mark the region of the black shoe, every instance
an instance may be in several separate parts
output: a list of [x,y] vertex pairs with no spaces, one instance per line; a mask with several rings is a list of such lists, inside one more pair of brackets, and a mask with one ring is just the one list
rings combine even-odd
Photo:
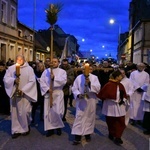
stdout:
[[29,131],[27,132],[21,133],[22,136],[26,136],[29,135],[30,132]]
[[12,134],[11,138],[12,136],[12,139],[14,139],[20,136],[22,134],[20,133],[16,133]]
[[147,130],[142,132],[146,135],[150,135],[150,130]]
[[137,124],[140,125],[142,125],[142,121],[141,120],[137,120]]
[[135,120],[131,120],[130,123],[131,125],[135,126],[136,124]]
[[91,140],[91,135],[89,134],[87,135],[85,135],[86,142],[90,142]]
[[114,141],[114,143],[118,145],[123,144],[123,142],[121,138],[116,138]]
[[61,129],[59,128],[60,129],[56,129],[57,133],[58,136],[59,134],[59,137],[62,133]]
[[47,137],[52,136],[54,134],[54,130],[48,130],[46,136]]
[[22,136],[26,136],[30,134],[30,126],[28,126],[28,131],[24,133],[21,134]]
[[81,143],[81,141],[78,141],[74,140],[72,145],[77,145]]
[[86,142],[90,142],[91,140],[91,136],[90,138],[86,138]]
[[110,140],[114,140],[114,137],[110,134],[109,133],[108,137]]

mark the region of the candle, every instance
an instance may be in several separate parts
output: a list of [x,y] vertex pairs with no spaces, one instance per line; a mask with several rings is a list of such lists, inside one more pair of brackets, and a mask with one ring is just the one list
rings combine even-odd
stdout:
[[16,63],[16,75],[20,75],[20,64]]
[[89,74],[89,64],[87,62],[84,67],[85,67],[85,71],[84,72],[85,76],[88,76]]

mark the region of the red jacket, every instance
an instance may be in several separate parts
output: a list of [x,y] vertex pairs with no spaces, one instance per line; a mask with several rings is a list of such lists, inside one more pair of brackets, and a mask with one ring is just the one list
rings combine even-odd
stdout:
[[119,86],[119,91],[122,91],[123,93],[123,98],[127,98],[126,92],[124,87],[121,83],[110,81],[109,82],[104,85],[104,86],[97,95],[97,97],[101,99],[102,100],[111,99],[115,100],[116,99],[117,89],[118,84]]

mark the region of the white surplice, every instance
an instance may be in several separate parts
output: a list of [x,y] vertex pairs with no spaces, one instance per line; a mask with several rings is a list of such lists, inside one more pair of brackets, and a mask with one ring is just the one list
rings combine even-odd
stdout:
[[16,65],[13,65],[8,68],[4,77],[4,81],[5,87],[7,93],[10,98],[11,114],[11,121],[12,125],[11,126],[12,134],[17,133],[24,133],[28,131],[28,126],[30,123],[32,119],[31,116],[31,109],[32,111],[31,101],[34,102],[38,101],[37,100],[37,91],[35,75],[33,70],[26,61],[23,66],[20,66],[20,76],[19,89],[24,93],[22,97],[17,97],[13,96],[16,89],[14,82],[16,78],[15,72],[16,70]]
[[143,117],[144,113],[143,109],[144,101],[143,103],[142,99],[144,92],[139,93],[136,89],[141,88],[146,84],[150,83],[149,82],[149,75],[148,73],[144,71],[140,72],[137,70],[133,71],[130,75],[130,79],[134,86],[134,92],[131,97],[130,100],[130,118],[136,120],[143,120]]
[[54,75],[53,88],[52,87],[53,93],[52,92],[53,101],[53,105],[51,109],[50,106],[50,95],[48,91],[50,88],[50,72],[51,72],[49,68],[43,72],[43,73],[40,79],[41,92],[44,97],[44,129],[45,131],[53,129],[61,128],[65,126],[64,125],[62,121],[62,117],[64,112],[64,95],[63,90],[62,90],[64,85],[66,84],[67,80],[67,76],[66,71],[60,68],[55,68],[52,70]]
[[[117,117],[121,117],[126,115],[126,106],[125,104],[119,105],[120,97],[119,84],[117,87],[116,95],[116,99],[107,99],[103,101],[102,114],[104,114],[106,116]],[[123,101],[126,101],[125,97],[124,99],[123,97]]]
[[[134,89],[132,88],[134,88],[132,83],[130,79],[126,77],[124,77],[121,81],[121,82],[123,85],[126,91],[127,95],[129,95],[130,98],[131,97],[131,95],[134,93]],[[130,117],[129,111],[130,103],[130,99],[129,97],[129,101],[128,99],[125,103],[126,105],[126,111],[125,120],[125,124],[128,125]]]
[[96,95],[100,90],[101,85],[100,84],[98,79],[96,75],[90,74],[89,77],[91,84],[89,88],[87,88],[87,92],[88,98],[81,99],[77,98],[77,95],[80,94],[84,94],[85,85],[85,78],[83,74],[82,74],[78,76],[77,77],[74,82],[72,87],[72,91],[74,95],[74,97],[76,101],[76,116],[73,125],[71,134],[78,135],[83,135],[92,134],[94,131],[95,122],[96,108]]
[[143,111],[146,112],[150,112],[150,82],[148,85],[147,92],[146,90],[143,100],[144,98],[144,102]]

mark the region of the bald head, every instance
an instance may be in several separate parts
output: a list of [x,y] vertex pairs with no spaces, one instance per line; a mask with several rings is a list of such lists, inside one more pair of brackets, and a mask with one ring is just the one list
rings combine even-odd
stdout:
[[140,72],[144,70],[145,68],[145,64],[143,63],[138,63],[137,66],[137,70]]

